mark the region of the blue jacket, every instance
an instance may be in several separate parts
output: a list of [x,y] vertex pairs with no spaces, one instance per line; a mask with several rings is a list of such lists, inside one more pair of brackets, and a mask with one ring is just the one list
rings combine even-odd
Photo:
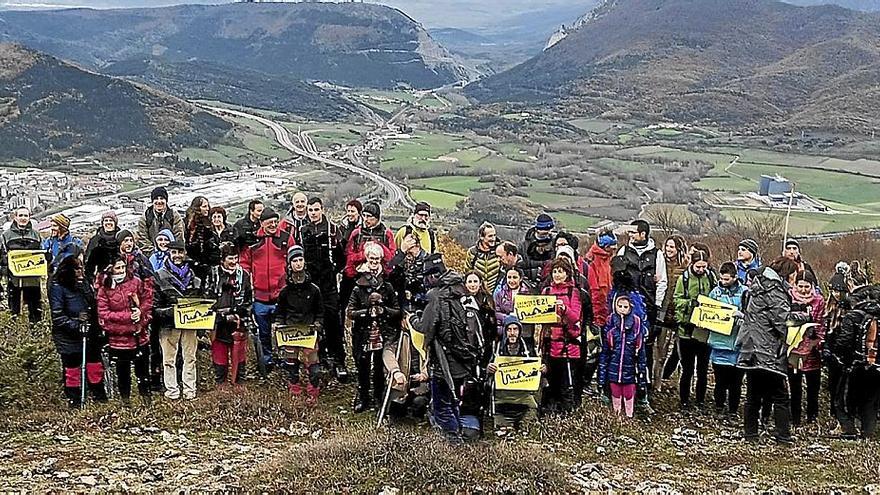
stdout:
[[756,257],[747,265],[737,259],[735,263],[737,270],[737,277],[741,283],[748,285],[751,281],[751,277],[749,272],[757,273],[761,265],[761,259]]
[[646,340],[641,318],[631,313],[624,318],[614,312],[607,323],[604,331],[603,346],[599,361],[599,383],[604,386],[610,383],[627,384],[646,384],[647,370],[647,360],[645,346]]
[[[715,332],[710,332],[708,343],[711,348],[711,354],[710,359],[713,364],[729,366],[736,366],[739,350],[735,344],[738,332],[740,321],[736,321],[732,333],[728,336]],[[714,300],[724,303],[734,305],[741,311],[742,309],[743,298],[747,290],[744,284],[737,281],[732,287],[724,287],[719,284],[709,293],[709,297]]]
[[640,292],[635,290],[627,292],[623,291],[616,287],[612,287],[607,304],[610,306],[609,315],[615,314],[614,302],[619,296],[624,295],[629,296],[632,306],[631,314],[637,316],[641,321],[641,327],[643,335],[647,339],[650,329],[649,320],[647,314],[647,307],[644,296]]
[[52,337],[57,350],[61,354],[80,354],[82,350],[82,336],[78,317],[81,312],[89,313],[91,326],[88,336],[90,342],[99,340],[100,332],[95,313],[96,309],[95,294],[93,288],[86,282],[76,284],[72,289],[56,283],[53,279],[49,284],[48,293],[52,319]]
[[41,249],[46,250],[50,261],[50,271],[54,272],[54,270],[60,263],[64,259],[69,256],[75,255],[85,250],[81,240],[74,237],[68,232],[64,237],[60,238],[51,237],[43,240]]

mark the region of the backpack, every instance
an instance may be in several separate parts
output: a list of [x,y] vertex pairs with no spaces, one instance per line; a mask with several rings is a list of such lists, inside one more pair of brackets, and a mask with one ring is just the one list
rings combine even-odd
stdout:
[[482,331],[477,310],[465,307],[459,297],[447,297],[442,300],[440,311],[442,326],[437,338],[451,358],[467,369],[474,369],[477,365],[480,353],[480,341],[482,337]]
[[858,341],[859,349],[861,350],[864,363],[867,368],[876,371],[880,371],[880,364],[877,360],[878,348],[878,325],[877,318],[868,316],[861,326],[861,334]]
[[[436,252],[436,232],[432,229],[428,229],[430,245],[429,254],[432,254]],[[415,231],[411,225],[407,224],[405,227],[405,232],[404,237],[413,233]]]

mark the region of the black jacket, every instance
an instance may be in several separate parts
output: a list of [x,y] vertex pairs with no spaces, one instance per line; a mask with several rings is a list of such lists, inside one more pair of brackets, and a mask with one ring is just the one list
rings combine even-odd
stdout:
[[288,276],[286,286],[281,290],[278,298],[275,316],[275,322],[281,325],[290,325],[301,324],[322,326],[324,312],[321,292],[317,286],[312,282],[307,274],[302,282],[296,283]]
[[203,256],[204,262],[213,267],[219,266],[221,262],[220,245],[225,242],[235,242],[235,237],[228,223],[222,233],[218,233],[212,226],[209,230],[207,239],[204,245],[204,254]]
[[336,275],[345,265],[344,252],[339,227],[324,216],[319,224],[308,222],[300,228],[300,238],[306,262],[306,268],[311,278],[321,289],[323,295],[327,296],[329,292],[336,290]]
[[82,336],[80,329],[79,313],[88,312],[90,326],[87,338],[87,345],[102,346],[101,331],[97,323],[96,298],[94,290],[87,280],[76,284],[72,287],[66,287],[54,281],[50,282],[48,292],[52,318],[52,339],[59,354],[82,354]]
[[[215,323],[216,339],[225,343],[232,343],[232,332],[243,328],[250,315],[253,304],[253,292],[251,282],[251,275],[240,266],[230,274],[218,266],[214,266],[211,270],[205,283],[205,296],[216,301],[214,308],[217,314]],[[227,320],[228,315],[238,315],[241,326]]]
[[[348,307],[352,320],[353,348],[359,354],[369,335],[374,320],[378,325],[384,342],[396,341],[400,332],[400,312],[396,294],[390,283],[385,280],[382,275],[360,274],[350,298]],[[373,307],[368,300],[372,293],[379,293],[382,297],[382,301],[376,306],[381,309],[376,317],[371,314]]]
[[94,281],[99,273],[103,271],[109,264],[111,259],[119,250],[119,244],[116,238],[116,233],[120,231],[117,227],[111,234],[104,231],[103,227],[99,227],[95,234],[91,237],[87,245],[84,257],[85,259],[85,270],[86,276],[89,280]]
[[542,268],[546,262],[552,260],[554,256],[554,247],[553,240],[555,236],[551,234],[547,239],[537,239],[535,228],[531,228],[526,232],[524,241],[519,250],[522,260],[521,266],[524,272],[525,277],[533,287],[539,287],[541,283]]
[[248,213],[245,217],[234,223],[232,230],[232,235],[235,243],[240,250],[257,242],[257,232],[261,226],[259,221],[252,222]]
[[193,277],[188,287],[181,291],[171,282],[173,276],[170,272],[167,267],[164,267],[155,273],[155,277],[153,311],[153,322],[156,327],[160,329],[167,329],[174,328],[174,307],[181,298],[201,298],[205,297],[204,286],[203,281],[193,274]]

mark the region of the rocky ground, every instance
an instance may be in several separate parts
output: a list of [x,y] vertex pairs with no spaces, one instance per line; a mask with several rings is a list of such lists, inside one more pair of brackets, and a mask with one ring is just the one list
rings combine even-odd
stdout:
[[689,493],[696,492],[781,493],[796,492],[879,493],[880,467],[876,441],[847,442],[823,437],[830,424],[797,430],[795,445],[781,448],[767,438],[755,446],[739,440],[739,422],[720,420],[707,413],[679,414],[674,386],[657,395],[655,414],[631,420],[618,420],[598,398],[587,398],[582,408],[568,418],[546,418],[531,423],[526,431],[502,438],[491,433],[474,445],[449,445],[423,424],[409,423],[375,429],[375,414],[354,415],[350,410],[353,385],[327,386],[317,407],[289,396],[279,375],[266,382],[252,380],[243,388],[217,390],[209,381],[208,353],[200,355],[200,395],[194,402],[171,402],[158,397],[149,409],[135,403],[127,409],[116,401],[69,413],[60,400],[59,367],[45,326],[30,330],[0,317],[0,469],[0,491],[77,492],[134,491],[214,491],[221,490],[384,493],[405,492],[590,492]]

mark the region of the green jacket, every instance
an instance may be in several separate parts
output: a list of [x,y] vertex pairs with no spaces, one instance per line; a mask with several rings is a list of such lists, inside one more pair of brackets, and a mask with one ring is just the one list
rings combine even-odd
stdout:
[[678,338],[695,339],[702,342],[708,342],[708,331],[701,328],[696,328],[690,322],[693,311],[697,304],[698,295],[707,296],[717,284],[717,280],[712,272],[708,270],[705,274],[699,276],[693,273],[692,269],[689,267],[678,280],[675,287],[673,298],[675,309],[675,317],[678,324]]

